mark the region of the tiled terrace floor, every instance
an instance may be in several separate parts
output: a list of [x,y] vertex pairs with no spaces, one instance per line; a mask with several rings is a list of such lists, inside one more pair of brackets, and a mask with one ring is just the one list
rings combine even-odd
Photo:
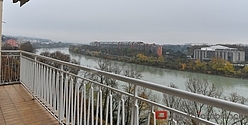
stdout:
[[44,107],[42,107],[37,100],[32,100],[32,97],[21,84],[15,84],[11,85],[1,85],[0,88],[0,125],[57,125],[60,123],[50,114],[49,114],[47,110],[46,111]]

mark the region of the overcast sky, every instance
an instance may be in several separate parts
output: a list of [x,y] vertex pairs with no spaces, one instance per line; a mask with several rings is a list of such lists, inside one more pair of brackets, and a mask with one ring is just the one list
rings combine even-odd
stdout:
[[212,44],[223,43],[243,43],[248,44],[248,0],[163,0],[31,0],[20,9],[19,4],[13,4],[11,0],[4,0],[3,13],[3,21],[7,23],[3,23],[3,34],[8,35],[38,37],[51,39],[55,41],[69,42],[88,43],[96,40],[101,41],[143,41],[147,43],[170,44],[199,43],[208,43]]

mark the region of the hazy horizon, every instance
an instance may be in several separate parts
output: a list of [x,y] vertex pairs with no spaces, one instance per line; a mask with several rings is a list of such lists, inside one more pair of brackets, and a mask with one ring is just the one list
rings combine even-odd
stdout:
[[206,1],[192,0],[187,1],[181,0],[172,0],[174,1],[164,0],[151,1],[145,0],[140,0],[130,1],[132,0],[120,1],[111,0],[107,1],[84,1],[80,0],[66,1],[53,1],[45,0],[39,1],[31,0],[20,9],[19,4],[13,4],[12,1],[4,1],[3,10],[3,24],[3,34],[7,35],[35,37],[39,38],[50,39],[54,41],[70,42],[75,43],[88,43],[94,41],[142,41],[146,43],[169,44],[201,43],[212,44],[248,44],[248,17],[246,13],[248,9],[246,5],[248,5],[248,1],[243,1],[239,0],[235,1],[227,0],[221,0],[217,1],[213,0]]

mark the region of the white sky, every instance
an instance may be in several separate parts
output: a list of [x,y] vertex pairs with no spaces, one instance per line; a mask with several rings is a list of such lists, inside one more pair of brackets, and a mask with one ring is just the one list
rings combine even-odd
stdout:
[[248,44],[248,0],[161,0],[31,0],[20,9],[19,4],[13,4],[11,0],[4,0],[3,15],[3,19],[6,23],[3,24],[3,34],[8,35],[38,37],[51,39],[55,41],[69,42],[88,43],[95,40],[104,41],[122,41],[126,40],[139,41],[143,41],[147,43],[172,44],[197,43],[208,43],[212,44],[223,43],[241,43]]

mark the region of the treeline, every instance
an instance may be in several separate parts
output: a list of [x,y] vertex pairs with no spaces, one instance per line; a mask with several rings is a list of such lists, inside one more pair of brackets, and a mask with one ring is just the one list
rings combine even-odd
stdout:
[[48,43],[36,42],[38,43],[34,43],[32,44],[35,49],[42,48],[55,48],[68,47],[72,44],[71,43],[67,43],[57,42]]
[[235,66],[229,62],[223,59],[217,58],[212,58],[212,60],[208,62],[202,62],[199,60],[193,60],[186,63],[181,63],[181,70],[196,72],[204,73],[208,74],[221,75],[232,77],[247,78],[248,78],[248,66]]
[[[204,73],[209,74],[226,76],[231,77],[244,78],[248,78],[248,66],[235,66],[229,62],[219,58],[213,58],[211,61],[207,62],[202,62],[199,60],[195,60],[190,58],[191,56],[189,57],[184,53],[180,51],[179,50],[175,52],[175,51],[168,49],[165,53],[164,51],[163,56],[152,55],[146,53],[133,50],[131,48],[119,49],[110,49],[102,48],[94,46],[85,45],[80,47],[76,46],[71,46],[70,45],[69,50],[76,53],[108,59],[137,64],[152,66],[163,68],[186,71]],[[192,48],[201,48],[201,46],[193,46],[189,48],[187,48],[188,52],[192,51]],[[243,50],[247,50],[245,49],[243,48]]]
[[33,46],[30,42],[24,42],[26,43],[22,43],[19,47],[15,47],[11,45],[7,44],[4,44],[1,49],[4,50],[23,50],[29,52],[34,52],[35,50]]

